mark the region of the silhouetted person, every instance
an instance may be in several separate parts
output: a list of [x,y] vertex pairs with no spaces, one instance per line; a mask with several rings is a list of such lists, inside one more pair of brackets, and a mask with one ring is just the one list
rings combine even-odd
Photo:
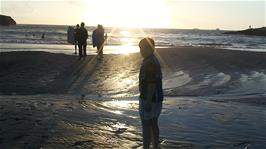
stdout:
[[103,55],[103,49],[105,40],[107,37],[107,33],[105,36],[104,34],[104,30],[103,26],[99,24],[95,30],[93,32],[92,37],[93,47],[97,47],[98,58],[101,59],[102,59]]
[[42,33],[42,34],[41,38],[44,39],[45,37],[45,33]]
[[77,50],[78,42],[77,33],[79,29],[79,24],[77,24],[75,29],[74,30],[74,40],[75,50],[74,54],[77,54]]
[[162,75],[160,63],[153,53],[154,53],[154,49],[155,45],[154,40],[150,38],[144,38],[139,42],[140,52],[144,59],[141,66],[139,76],[139,89],[140,93],[139,104],[139,112],[141,120],[143,132],[143,149],[149,149],[151,141],[155,149],[159,148],[159,135],[158,118],[161,112],[162,106],[163,97],[162,82]]
[[87,44],[88,33],[85,27],[85,25],[82,21],[81,26],[77,32],[77,37],[79,52],[79,59],[83,58],[81,57],[85,57],[87,56],[86,52],[86,48]]

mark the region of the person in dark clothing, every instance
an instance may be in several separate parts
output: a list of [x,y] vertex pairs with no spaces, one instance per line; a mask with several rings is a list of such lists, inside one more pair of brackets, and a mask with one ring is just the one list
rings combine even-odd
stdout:
[[154,149],[159,148],[159,134],[158,119],[162,109],[163,94],[162,83],[162,75],[160,63],[154,54],[154,50],[155,44],[153,39],[149,38],[144,38],[139,42],[140,52],[144,59],[141,66],[139,76],[139,90],[140,94],[139,101],[139,112],[141,120],[143,132],[143,149],[150,149],[150,143],[152,142]]
[[45,33],[43,31],[41,38],[44,39],[45,37]]
[[105,36],[104,34],[104,30],[103,26],[99,24],[95,30],[93,32],[92,37],[93,47],[97,47],[98,58],[101,59],[103,58],[103,51],[104,43],[107,37],[107,33]]
[[81,57],[85,57],[87,56],[86,52],[86,48],[87,44],[88,33],[85,27],[85,22],[84,24],[82,21],[81,26],[77,32],[78,47],[79,49],[79,59],[83,58]]
[[79,29],[79,24],[77,24],[75,29],[74,30],[74,40],[75,50],[74,54],[77,54],[77,50],[78,42],[77,33]]

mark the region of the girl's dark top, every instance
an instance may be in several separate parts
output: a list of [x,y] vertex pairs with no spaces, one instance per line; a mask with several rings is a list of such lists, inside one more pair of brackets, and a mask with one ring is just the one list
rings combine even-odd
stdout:
[[139,85],[140,97],[142,100],[146,100],[147,96],[147,90],[148,84],[154,83],[155,85],[156,83],[155,92],[153,96],[152,101],[153,102],[159,102],[163,101],[163,97],[162,80],[162,76],[161,67],[159,61],[153,54],[143,60],[140,70],[139,77]]

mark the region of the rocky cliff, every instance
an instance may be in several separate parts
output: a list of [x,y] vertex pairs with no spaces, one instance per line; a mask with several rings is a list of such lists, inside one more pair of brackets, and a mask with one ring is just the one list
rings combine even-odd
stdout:
[[226,34],[233,34],[248,35],[253,35],[262,36],[266,36],[266,27],[263,27],[259,28],[254,28],[254,29],[252,28],[240,31],[230,31],[224,33]]
[[16,25],[16,21],[12,18],[10,16],[0,15],[0,26],[1,26]]

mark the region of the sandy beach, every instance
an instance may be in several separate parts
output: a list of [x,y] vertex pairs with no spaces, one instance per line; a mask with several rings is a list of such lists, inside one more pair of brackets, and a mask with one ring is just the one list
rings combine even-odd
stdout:
[[[176,149],[266,149],[266,36],[265,7],[266,0],[248,0],[242,1],[232,0],[74,0],[0,0],[0,149],[141,149],[145,148]],[[148,100],[152,97],[153,104],[143,101],[140,97]],[[149,51],[155,52],[153,56]]]
[[[138,73],[142,59],[138,53],[128,54],[114,54],[104,55],[103,61],[98,61],[94,55],[87,56],[85,60],[78,60],[77,56],[44,52],[2,52],[0,58],[0,148],[137,148],[141,148],[141,127],[138,115]],[[210,48],[177,47],[175,48],[161,48],[156,51],[162,65],[164,77],[163,83],[166,97],[162,114],[159,121],[161,132],[161,148],[266,148],[266,107],[266,77],[265,67],[266,53],[260,52],[235,51]]]

